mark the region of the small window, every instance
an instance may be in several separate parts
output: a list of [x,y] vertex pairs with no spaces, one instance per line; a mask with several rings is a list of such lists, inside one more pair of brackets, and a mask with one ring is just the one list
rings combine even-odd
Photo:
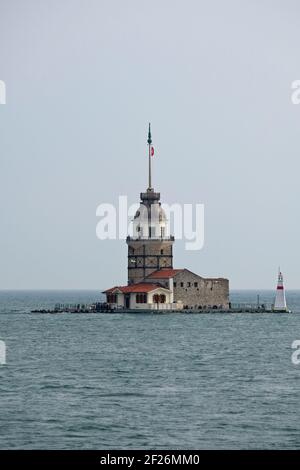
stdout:
[[107,294],[107,302],[110,303],[117,303],[117,294]]
[[187,285],[187,287],[190,287],[191,286],[191,282],[188,282]]
[[181,287],[184,287],[184,283],[182,281],[180,284]]
[[143,293],[140,293],[136,294],[136,303],[147,303],[147,294]]
[[162,248],[160,252],[161,254],[162,256],[164,252],[164,251]]
[[176,282],[174,282],[173,285],[176,289]]
[[156,230],[155,226],[149,226],[148,230],[149,236],[149,238],[155,238],[156,234]]
[[194,287],[198,287],[198,282],[194,282]]

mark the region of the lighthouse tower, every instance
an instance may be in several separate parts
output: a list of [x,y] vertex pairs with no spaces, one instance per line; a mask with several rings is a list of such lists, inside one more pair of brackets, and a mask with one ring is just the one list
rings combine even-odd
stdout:
[[283,312],[287,311],[287,307],[286,303],[285,292],[283,282],[283,277],[281,272],[279,268],[279,270],[277,286],[275,302],[274,307],[274,311],[278,311]]
[[148,164],[149,168],[148,179],[148,189],[140,194],[140,206],[134,217],[133,224],[133,235],[127,237],[128,253],[128,285],[141,282],[147,276],[153,272],[163,268],[173,268],[173,252],[174,236],[169,235],[169,228],[166,215],[161,205],[159,192],[155,192],[152,186],[151,173],[151,167],[154,154],[154,149],[152,143],[151,129],[149,123],[148,138]]

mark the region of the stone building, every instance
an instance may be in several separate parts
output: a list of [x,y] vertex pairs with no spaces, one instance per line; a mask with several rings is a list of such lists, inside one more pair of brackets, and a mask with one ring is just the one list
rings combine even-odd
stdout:
[[229,280],[222,278],[204,278],[194,273],[187,269],[167,269],[163,268],[150,274],[144,281],[151,283],[155,282],[169,289],[173,294],[172,300],[173,302],[182,304],[183,308],[196,309],[201,309],[205,308],[214,309],[219,308],[226,309],[229,305]]
[[148,140],[149,154],[149,181],[147,191],[140,194],[140,206],[134,217],[132,235],[127,237],[128,253],[128,286],[116,286],[105,291],[107,302],[118,308],[133,309],[139,309],[180,310],[186,308],[191,309],[218,308],[227,309],[229,305],[229,280],[222,278],[204,278],[186,269],[173,269],[173,254],[174,236],[168,234],[168,222],[160,202],[160,193],[154,191],[151,182],[151,161],[154,151],[152,145],[151,131],[149,126]]

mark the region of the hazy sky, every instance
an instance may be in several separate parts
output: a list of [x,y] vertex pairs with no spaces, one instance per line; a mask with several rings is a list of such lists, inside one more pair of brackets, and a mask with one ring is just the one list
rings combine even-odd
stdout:
[[101,241],[96,238],[96,207],[103,202],[116,203],[119,195],[128,195],[130,202],[138,202],[140,192],[147,188],[147,124],[151,120],[156,154],[153,160],[153,183],[164,203],[205,203],[205,245],[201,251],[185,251],[183,242],[174,243],[174,267],[186,267],[201,275],[229,277],[231,288],[274,288],[279,264],[284,272],[287,288],[300,288],[299,245],[300,241],[299,190],[300,107],[291,103],[291,82],[300,78],[300,1],[252,0],[185,1],[163,0],[0,0],[0,79],[6,81],[7,105],[0,105],[0,248],[1,252],[0,288],[104,288],[127,282],[127,248],[124,241]]

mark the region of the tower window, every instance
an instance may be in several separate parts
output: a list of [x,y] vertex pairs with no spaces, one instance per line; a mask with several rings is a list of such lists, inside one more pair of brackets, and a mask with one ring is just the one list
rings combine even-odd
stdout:
[[182,281],[180,284],[181,287],[184,287],[184,283]]
[[176,289],[176,282],[174,282],[173,285]]
[[194,282],[194,287],[198,287],[198,282]]
[[155,236],[155,227],[151,227],[150,225],[149,230],[149,238],[154,238]]
[[191,286],[191,282],[188,282],[187,285],[187,287],[190,287]]
[[160,252],[161,254],[162,256],[164,252],[162,248]]

